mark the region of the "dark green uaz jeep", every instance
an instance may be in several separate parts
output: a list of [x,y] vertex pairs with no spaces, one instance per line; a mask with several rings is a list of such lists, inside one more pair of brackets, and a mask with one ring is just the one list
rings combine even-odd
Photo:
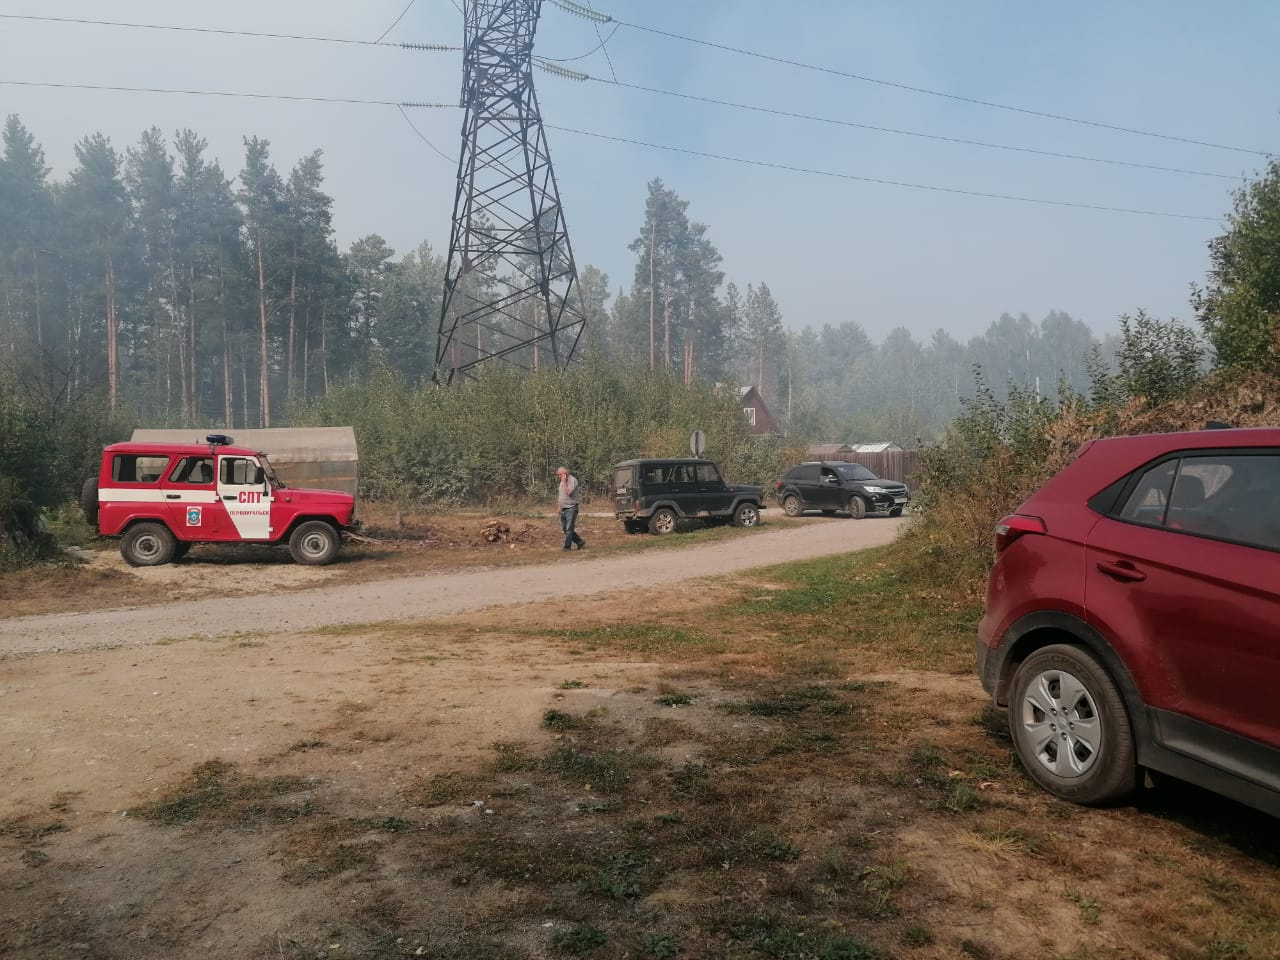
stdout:
[[614,492],[615,516],[622,521],[627,532],[636,533],[646,530],[655,534],[673,533],[681,520],[696,519],[708,525],[734,524],[739,527],[753,527],[760,523],[760,511],[764,506],[761,487],[725,484],[716,463],[704,459],[673,458],[669,459],[637,459],[621,462],[614,467]]

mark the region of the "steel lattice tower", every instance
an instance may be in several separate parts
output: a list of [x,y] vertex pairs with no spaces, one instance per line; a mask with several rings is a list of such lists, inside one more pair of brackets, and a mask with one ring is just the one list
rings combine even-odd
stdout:
[[437,377],[446,371],[449,383],[488,360],[502,358],[530,370],[548,361],[561,370],[570,362],[585,324],[576,270],[532,78],[532,48],[542,0],[466,0],[462,142],[436,355]]

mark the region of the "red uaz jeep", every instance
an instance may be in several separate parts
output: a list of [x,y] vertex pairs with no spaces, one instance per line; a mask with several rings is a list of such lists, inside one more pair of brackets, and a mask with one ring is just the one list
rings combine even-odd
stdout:
[[97,524],[101,536],[120,537],[122,557],[133,566],[160,565],[183,556],[194,543],[287,543],[294,561],[317,566],[333,561],[340,547],[340,532],[354,527],[354,497],[339,491],[289,488],[278,479],[264,453],[234,446],[231,437],[210,434],[204,444],[125,442],[105,447],[98,476],[86,481],[82,499],[88,520]]

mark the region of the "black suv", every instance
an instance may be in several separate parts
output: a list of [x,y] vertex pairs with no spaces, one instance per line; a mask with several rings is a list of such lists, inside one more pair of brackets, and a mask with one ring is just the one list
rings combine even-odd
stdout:
[[900,516],[910,497],[908,488],[902,482],[880,479],[868,468],[859,464],[839,461],[803,462],[793,467],[776,484],[775,496],[788,516],[798,516],[806,510],[818,509],[828,514],[845,509],[853,519],[860,519],[870,512],[886,512],[893,517]]
[[761,486],[726,485],[716,464],[707,459],[635,459],[622,462],[614,466],[614,497],[616,518],[621,519],[628,533],[637,533],[646,529],[656,535],[673,533],[681,519],[699,519],[710,525],[733,524],[740,527],[754,527],[760,522],[760,510],[764,507]]

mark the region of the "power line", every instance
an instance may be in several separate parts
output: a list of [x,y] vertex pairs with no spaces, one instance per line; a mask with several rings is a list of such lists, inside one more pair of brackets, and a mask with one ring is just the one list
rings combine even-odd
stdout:
[[913,183],[776,163],[707,152],[596,133],[573,128],[544,124],[547,129],[653,149],[765,168],[832,178],[988,199],[995,199],[1054,206],[1175,219],[1216,222],[1222,218],[1109,206],[1079,202],[1047,199],[977,191],[934,185]]
[[413,109],[446,108],[455,109],[457,104],[410,101],[371,100],[365,99],[219,91],[66,83],[20,81],[0,79],[0,85],[43,88],[91,90],[98,91],[208,96],[290,101],[389,106]]
[[417,128],[402,106],[398,105],[397,106],[403,118],[417,136],[439,156],[447,162],[452,164],[456,162],[451,158],[442,151]]
[[[600,22],[610,22],[639,31],[774,63],[925,95],[1037,117],[1175,142],[1267,157],[1273,156],[1267,151],[1222,144],[1032,109],[920,87],[840,70],[815,64],[697,38],[617,19],[603,14],[597,14]],[[551,0],[556,5],[577,16],[583,15],[575,4],[560,0]]]
[[587,81],[697,102],[789,118],[866,130],[876,132],[1041,156],[1119,166],[1162,172],[1240,181],[1242,176],[1164,166],[1133,161],[1074,154],[1013,145],[974,140],[881,126],[720,99],[602,78],[556,66],[540,64],[548,72],[565,79]]
[[462,48],[447,45],[403,42],[384,43],[382,39],[370,41],[342,38],[185,26],[90,19],[11,14],[0,14],[0,19],[141,29],[286,40],[332,43],[352,45],[391,47],[426,52],[456,52]]
[[380,44],[384,39],[401,21],[413,6],[416,0],[409,0],[409,2],[405,7],[400,14],[392,23],[374,42]]
[[[1218,222],[1219,218],[1018,196],[891,180],[749,159],[618,137],[566,127],[544,124],[545,128],[615,142],[759,167],[840,179],[984,198],[1167,218]],[[4,80],[0,79],[0,85],[46,88],[209,96],[361,105],[394,106],[401,109],[402,114],[405,109],[457,109],[457,104],[267,94],[232,92]],[[419,136],[446,160],[450,160],[414,127]]]
[[554,57],[538,57],[537,59],[550,61],[558,63],[571,62],[584,59],[603,49],[609,40],[611,40],[620,28],[620,25],[615,25],[607,38],[600,35],[597,27],[597,35],[600,42],[594,47],[586,53],[577,56],[560,58]]

